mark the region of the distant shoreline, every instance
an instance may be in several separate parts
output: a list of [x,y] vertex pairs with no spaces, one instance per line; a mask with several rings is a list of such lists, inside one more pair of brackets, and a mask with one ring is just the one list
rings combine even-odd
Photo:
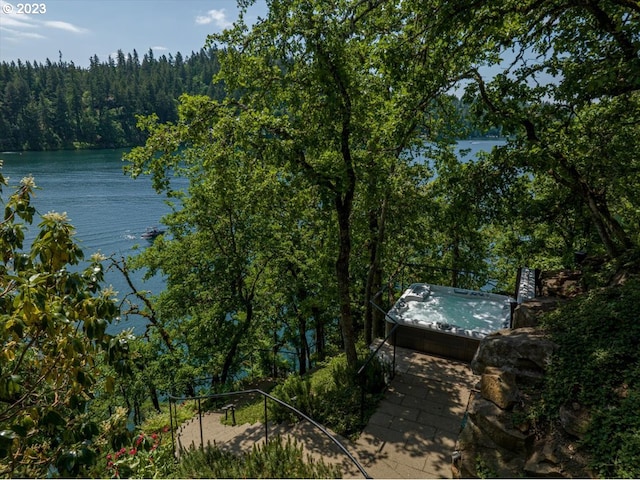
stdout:
[[[30,149],[20,150],[4,151],[0,152],[0,155],[18,155],[29,152],[57,152],[70,151],[68,152],[76,151],[99,150],[118,150],[135,148],[144,144],[134,144],[132,145],[128,145],[111,147],[84,145],[79,148],[69,148],[47,149]],[[483,137],[474,136],[470,137],[457,139],[457,141],[504,141],[508,140],[508,137],[502,136],[481,136]]]

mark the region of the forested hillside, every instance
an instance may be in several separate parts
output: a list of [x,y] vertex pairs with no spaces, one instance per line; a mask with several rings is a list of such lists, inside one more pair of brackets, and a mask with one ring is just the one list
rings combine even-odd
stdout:
[[222,90],[211,81],[218,68],[216,51],[203,49],[186,57],[179,53],[156,58],[151,48],[141,59],[136,51],[128,54],[118,51],[116,58],[109,57],[107,61],[102,61],[96,56],[92,57],[88,69],[60,59],[55,63],[48,60],[44,63],[22,61],[0,64],[0,151],[69,149],[74,148],[108,148],[137,145],[144,141],[143,134],[136,127],[135,115],[156,113],[163,122],[177,119],[176,100],[182,93],[203,94],[219,99]]
[[[164,477],[176,466],[173,451],[165,422],[144,435],[132,434],[127,420],[142,421],[145,405],[167,412],[161,398],[237,389],[237,381],[280,380],[289,354],[300,376],[323,366],[334,355],[344,363],[330,378],[341,395],[313,394],[302,380],[290,386],[301,405],[309,398],[343,426],[354,411],[361,422],[358,369],[372,340],[385,336],[386,314],[406,285],[414,281],[479,290],[495,282],[495,291],[513,292],[517,268],[525,265],[546,270],[573,269],[581,256],[587,300],[550,327],[565,344],[542,393],[545,405],[594,406],[594,421],[579,449],[593,457],[593,471],[609,477],[640,477],[640,371],[637,354],[638,280],[630,280],[623,290],[611,286],[640,275],[640,6],[624,0],[459,2],[455,1],[266,0],[268,15],[250,27],[240,20],[224,32],[208,36],[207,49],[186,59],[121,54],[104,64],[95,56],[87,70],[65,62],[0,66],[0,150],[134,146],[123,158],[128,176],[150,175],[155,190],[176,208],[161,220],[166,232],[129,259],[93,255],[88,270],[77,271],[83,255],[66,214],[44,214],[34,241],[26,244],[24,230],[36,220],[36,179],[25,177],[18,185],[0,177],[4,216],[0,226],[0,427],[0,477]],[[103,270],[163,275],[167,287],[155,297],[132,283],[121,299],[104,283]],[[497,126],[506,134],[500,146],[475,158],[460,159],[459,138]],[[126,330],[113,337],[105,329],[133,312],[148,319],[146,334],[136,337]],[[558,425],[558,410],[541,409],[526,419],[537,434],[542,423]],[[251,2],[239,1],[242,19]],[[129,462],[130,473],[112,468]],[[148,442],[147,465],[139,458]],[[136,296],[142,307],[127,303]]]
[[[177,120],[177,100],[182,93],[205,95],[218,100],[224,97],[223,86],[212,81],[219,68],[216,49],[203,49],[184,58],[180,52],[156,57],[151,49],[141,59],[136,51],[126,54],[119,50],[116,57],[101,61],[95,54],[90,60],[90,67],[84,68],[60,59],[54,63],[48,60],[44,63],[25,61],[0,63],[0,151],[77,149],[82,148],[110,148],[142,145],[146,137],[136,126],[136,115],[156,114],[162,122]],[[500,135],[500,129],[481,130],[473,126],[469,119],[466,135],[473,137]],[[463,116],[468,117],[469,106],[460,101],[456,106]]]

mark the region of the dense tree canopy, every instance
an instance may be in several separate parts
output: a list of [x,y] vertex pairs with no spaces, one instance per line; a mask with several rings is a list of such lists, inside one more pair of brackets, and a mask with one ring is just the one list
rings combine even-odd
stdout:
[[472,83],[468,93],[482,115],[493,123],[499,123],[512,139],[505,151],[494,157],[494,165],[519,175],[532,175],[531,198],[521,202],[520,218],[529,217],[529,223],[544,223],[548,228],[530,237],[534,242],[545,236],[554,243],[542,242],[547,253],[566,265],[575,249],[615,258],[638,246],[639,165],[637,156],[638,128],[638,90],[640,86],[640,9],[635,2],[590,0],[583,2],[566,1],[522,2],[493,2],[482,7],[471,5],[452,18],[471,34],[483,36],[497,53],[510,52],[511,63],[501,65],[497,75],[483,79],[477,71],[471,72]]
[[216,51],[202,49],[185,58],[180,54],[156,57],[151,49],[140,58],[136,51],[126,54],[119,50],[115,57],[102,62],[97,56],[92,57],[88,68],[77,67],[74,63],[61,60],[54,63],[48,60],[43,64],[26,61],[0,63],[0,151],[25,150],[48,150],[78,148],[109,148],[138,145],[145,139],[136,127],[135,115],[156,113],[163,121],[173,120],[177,117],[176,100],[181,93],[205,94],[213,97],[220,96],[220,87],[210,81],[217,70]]
[[[637,268],[637,250],[640,239],[640,130],[640,6],[627,0],[458,1],[267,0],[268,14],[249,28],[241,19],[224,33],[210,36],[206,50],[186,60],[121,55],[105,64],[94,58],[86,71],[65,63],[0,65],[1,149],[141,144],[125,156],[130,175],[152,174],[155,188],[177,205],[165,220],[169,235],[159,238],[132,263],[166,275],[167,289],[149,305],[153,319],[146,341],[135,347],[135,354],[147,364],[136,380],[150,391],[193,393],[200,377],[216,388],[238,375],[274,373],[269,359],[286,345],[294,349],[301,372],[331,349],[343,349],[351,368],[358,363],[356,344],[382,334],[380,315],[371,302],[386,284],[393,293],[403,268],[415,268],[413,280],[481,288],[493,277],[501,290],[511,288],[517,267],[571,268],[576,250]],[[65,218],[54,213],[43,217],[41,232],[28,253],[22,254],[22,234],[16,219],[31,222],[30,179],[8,198],[1,227],[3,251],[0,291],[3,348],[0,369],[0,451],[2,471],[40,474],[52,458],[62,473],[77,474],[87,455],[80,439],[94,435],[94,426],[81,414],[97,383],[107,392],[112,383],[107,374],[129,365],[114,348],[122,344],[103,333],[107,321],[115,315],[108,292],[98,293],[102,270],[97,262],[85,272],[71,273],[80,256]],[[460,159],[455,140],[491,130],[506,134],[505,145],[477,158]],[[177,174],[190,179],[188,191],[174,192],[171,180]],[[130,113],[140,114],[135,132]],[[464,93],[462,103],[453,93]]]
[[[633,75],[608,88],[593,78],[620,67],[621,58],[632,73],[636,59],[625,50],[634,46],[634,11],[619,5],[543,2],[539,7],[506,1],[487,6],[473,3],[462,8],[442,2],[322,2],[268,1],[269,14],[250,29],[240,20],[233,29],[208,39],[219,51],[220,71],[215,80],[227,88],[223,101],[182,97],[182,113],[175,124],[162,124],[151,118],[141,123],[151,136],[146,146],[131,152],[132,173],[152,172],[160,189],[168,187],[168,174],[179,165],[189,165],[193,184],[212,174],[218,183],[232,168],[241,171],[255,161],[277,175],[264,177],[285,186],[290,199],[312,192],[311,218],[319,214],[323,220],[302,221],[301,213],[288,211],[295,203],[272,202],[304,227],[321,224],[327,237],[321,260],[335,259],[335,281],[331,287],[323,276],[323,289],[336,292],[342,341],[351,364],[355,363],[355,342],[363,328],[366,341],[379,332],[370,301],[388,276],[406,263],[442,267],[446,276],[429,276],[454,285],[481,286],[488,277],[499,275],[502,288],[508,286],[518,265],[535,263],[550,267],[570,266],[574,251],[587,248],[614,257],[638,243],[630,229],[636,222],[636,183],[619,179],[636,173],[633,109],[622,110],[633,102]],[[471,129],[499,125],[510,137],[506,146],[483,158],[461,161],[454,153],[454,141],[470,131],[465,108],[450,94],[454,88],[463,89],[476,120]],[[208,205],[206,215],[219,221],[230,216],[220,206]],[[265,285],[276,286],[268,279],[283,263],[272,262],[262,275]],[[258,179],[246,179],[244,196],[255,198],[252,188],[262,188]],[[257,267],[259,255],[243,252],[244,264]],[[207,204],[203,198],[186,204],[186,211],[195,211]],[[591,72],[575,66],[576,57],[594,63]],[[263,218],[274,214],[257,206],[252,207]],[[295,297],[307,297],[309,286],[303,285]],[[190,236],[203,228],[188,221]],[[288,288],[270,292],[272,301]],[[210,273],[225,276],[225,269],[215,268]],[[480,75],[487,66],[493,69],[492,75]],[[460,272],[475,272],[472,277],[461,278]],[[296,307],[285,303],[288,313]],[[611,69],[599,65],[610,61]],[[168,267],[156,262],[154,268]]]
[[[454,111],[452,98],[444,95],[459,71],[442,73],[442,77],[423,82],[424,90],[418,95],[408,95],[407,86],[419,77],[415,71],[393,72],[384,45],[393,41],[402,22],[391,13],[383,15],[363,4],[338,2],[269,2],[269,15],[247,32],[241,23],[225,34],[209,38],[219,51],[220,71],[216,80],[225,85],[228,94],[222,102],[186,97],[182,97],[182,114],[176,124],[158,125],[153,118],[142,123],[151,133],[146,146],[134,150],[129,156],[134,174],[149,170],[157,177],[157,185],[165,187],[169,170],[184,162],[221,180],[230,174],[219,170],[223,165],[233,166],[233,176],[247,168],[256,171],[251,163],[257,162],[273,174],[263,177],[284,188],[291,199],[310,190],[316,201],[313,216],[330,214],[329,236],[322,258],[334,258],[335,284],[323,284],[323,288],[337,291],[341,333],[347,357],[352,365],[356,363],[357,324],[353,313],[354,305],[366,305],[381,286],[382,247],[388,214],[397,208],[398,197],[393,191],[394,182],[403,182],[419,196],[429,169],[414,159],[428,141],[453,142],[453,129],[443,119],[442,111]],[[260,210],[255,198],[269,193],[261,191],[263,181],[248,177],[242,194],[251,199],[260,217],[270,218],[273,207],[302,223],[303,219],[271,194],[271,204]],[[211,205],[206,213],[216,222],[229,217],[221,206]],[[268,250],[260,250],[260,256],[242,251],[243,261],[255,268]],[[231,282],[225,269],[213,268],[212,276],[221,275],[221,282]],[[203,208],[204,199],[186,204],[187,211]],[[358,276],[367,282],[354,281],[354,268],[358,268]],[[274,235],[266,228],[261,226],[262,235]],[[371,333],[371,315],[365,322]],[[247,200],[235,199],[238,208]],[[312,217],[311,228],[318,224]]]

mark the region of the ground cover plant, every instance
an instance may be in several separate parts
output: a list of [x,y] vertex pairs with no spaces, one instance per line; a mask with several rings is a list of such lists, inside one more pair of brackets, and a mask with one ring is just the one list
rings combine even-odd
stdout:
[[[388,366],[377,359],[372,362],[361,377],[356,377],[356,370],[348,366],[344,355],[339,355],[330,359],[307,375],[301,376],[296,374],[290,376],[272,390],[272,395],[290,405],[341,436],[350,437],[357,436],[366,423],[382,396],[385,385],[385,377],[388,373]],[[236,412],[236,423],[254,423],[264,421],[264,412],[263,399],[239,408]],[[268,419],[278,422],[296,422],[300,420],[294,412],[273,402],[269,402]],[[362,387],[364,387],[364,409],[361,410]],[[227,423],[232,421],[228,418]]]
[[310,457],[304,458],[302,447],[290,440],[285,441],[280,438],[276,438],[263,445],[255,445],[250,453],[238,456],[223,451],[209,444],[203,449],[192,449],[185,453],[175,471],[176,478],[341,478],[340,470],[336,467],[326,465],[322,460],[316,461]]
[[[112,422],[103,429],[109,431],[112,439],[102,450],[102,454],[91,472],[91,477],[126,478],[165,478],[172,475],[176,467],[169,414],[168,404],[162,402],[160,413],[148,406],[147,419],[132,431],[130,428],[129,417],[124,409],[119,422]],[[177,406],[175,411],[174,428],[193,417],[197,410],[195,402],[185,402]]]
[[596,474],[606,477],[620,477],[631,478],[640,476],[640,373],[640,351],[636,345],[640,334],[640,279],[632,278],[623,285],[593,291],[548,316],[544,324],[552,338],[559,346],[548,372],[542,402],[541,415],[551,420],[556,420],[559,409],[562,405],[570,406],[575,403],[588,409],[591,414],[591,421],[580,447],[591,457],[591,467]]

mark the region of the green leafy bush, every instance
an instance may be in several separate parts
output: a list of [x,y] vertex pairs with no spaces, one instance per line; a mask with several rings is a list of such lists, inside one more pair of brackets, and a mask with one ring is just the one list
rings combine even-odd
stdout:
[[106,471],[111,478],[164,478],[170,475],[175,467],[173,448],[167,426],[163,431],[146,434],[142,433],[135,437],[133,444],[129,447],[123,447],[117,451],[106,455]]
[[33,177],[25,177],[6,197],[3,189],[8,183],[0,172],[0,201],[5,208],[0,227],[0,381],[0,477],[87,476],[98,458],[98,447],[113,433],[101,430],[100,421],[111,414],[97,417],[89,410],[90,400],[98,395],[103,387],[106,392],[115,390],[115,378],[104,372],[108,370],[120,376],[127,373],[131,338],[126,330],[114,336],[107,333],[107,326],[116,319],[119,312],[114,290],[103,287],[105,256],[93,254],[83,268],[85,255],[75,238],[75,230],[65,214],[50,212],[41,215],[42,219],[31,241],[25,243],[25,233],[33,222],[36,210],[31,201],[36,185]]
[[[302,377],[296,374],[289,377],[282,384],[277,386],[273,391],[273,396],[294,407],[309,417],[316,419],[321,401],[312,389],[310,377]],[[270,418],[277,422],[294,422],[298,420],[297,415],[289,409],[274,402],[270,402]]]
[[590,452],[593,457],[592,465],[595,471],[604,477],[629,478],[640,478],[640,390],[636,389],[617,404],[613,404],[608,408],[595,410],[591,426],[583,442],[583,446]]
[[191,449],[182,457],[176,472],[176,478],[341,478],[341,474],[338,468],[334,466],[328,466],[321,461],[315,461],[309,455],[305,460],[302,448],[289,439],[286,443],[280,438],[270,440],[267,444],[254,446],[251,452],[238,457],[209,444],[203,449]]
[[[389,367],[376,358],[371,362],[361,376],[356,375],[357,370],[348,366],[343,354],[331,359],[325,367],[315,372],[309,377],[292,376],[272,391],[274,396],[296,408],[313,419],[343,436],[351,436],[360,432],[379,400],[386,385],[385,378],[389,373]],[[294,422],[298,420],[297,415],[287,408],[270,402],[270,419],[279,422]],[[360,410],[364,388],[364,411]]]
[[640,335],[640,281],[633,277],[623,285],[591,292],[547,316],[543,324],[559,348],[547,373],[542,412],[551,419],[555,419],[560,406],[576,402],[590,410],[592,414],[592,420],[582,445],[593,461],[592,468],[601,475],[609,477],[640,477],[640,471],[640,365],[640,349],[636,346]]
[[[170,427],[171,423],[169,408],[170,405],[162,403],[162,412],[157,412],[147,417],[139,429],[144,432],[156,432],[163,431]],[[178,419],[174,418],[173,422],[178,424],[172,426],[175,428],[193,417],[197,412],[197,403],[193,401],[178,403],[173,413]]]
[[640,350],[636,347],[640,333],[640,281],[631,280],[623,286],[595,291],[550,314],[545,320],[544,325],[555,342],[560,346],[549,370],[546,401],[551,409],[555,410],[561,405],[575,400],[583,405],[605,408],[620,400],[617,392],[620,388],[637,387],[640,379]]

